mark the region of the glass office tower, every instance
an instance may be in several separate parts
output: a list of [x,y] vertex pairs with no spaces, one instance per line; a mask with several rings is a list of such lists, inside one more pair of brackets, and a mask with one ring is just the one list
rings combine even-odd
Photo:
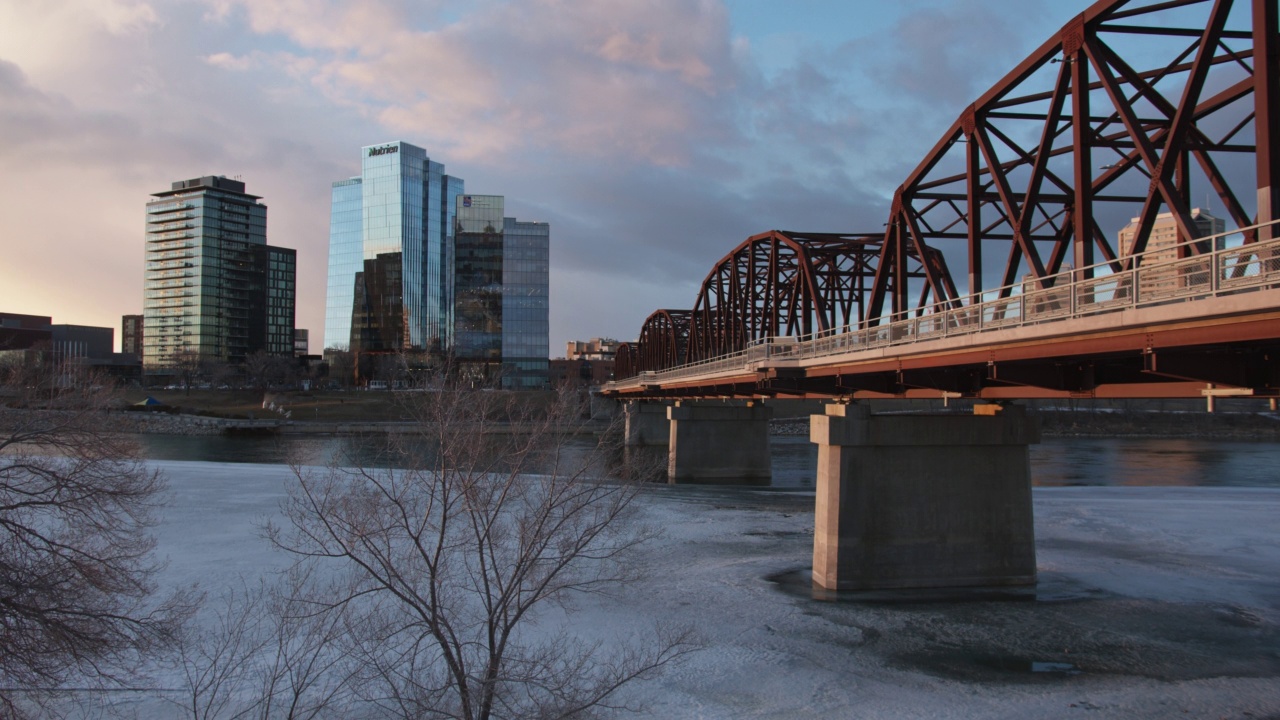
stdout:
[[454,314],[454,356],[464,374],[476,378],[496,378],[501,370],[503,329],[503,289],[504,197],[498,196],[464,195],[458,202],[455,229]]
[[331,218],[325,324],[323,349],[337,347],[349,349],[352,319],[354,276],[363,266],[363,195],[362,178],[356,177],[332,184]]
[[549,224],[540,222],[524,222],[504,217],[503,250],[503,317],[502,348],[504,368],[504,385],[517,388],[544,388],[549,383]]
[[548,314],[549,276],[549,226],[545,223],[522,222],[504,216],[504,198],[500,196],[462,195],[458,200],[455,234],[454,356],[461,372],[470,377],[491,381],[500,377],[504,388],[541,388],[548,384],[549,331]]
[[431,161],[424,150],[405,142],[362,147],[362,175],[332,184],[329,274],[326,309],[325,348],[338,347],[374,352],[408,350],[440,353],[451,344],[452,233],[455,198],[462,192],[463,180],[446,175],[444,165]]
[[209,176],[171,183],[171,190],[155,193],[146,207],[145,277],[142,343],[144,367],[148,373],[165,372],[178,352],[195,352],[204,360],[236,364],[258,349],[277,354],[291,354],[295,304],[296,251],[266,245],[266,207],[257,196],[245,193],[245,183],[223,177]]

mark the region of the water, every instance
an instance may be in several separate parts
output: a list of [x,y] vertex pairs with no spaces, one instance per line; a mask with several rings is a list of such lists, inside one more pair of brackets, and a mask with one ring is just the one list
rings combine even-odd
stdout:
[[[1191,486],[1280,487],[1280,443],[1138,438],[1047,438],[1031,448],[1032,477],[1037,486]],[[352,436],[293,435],[270,437],[141,435],[145,455],[152,459],[240,463],[282,464],[291,461],[319,465],[335,459],[342,463],[384,467],[397,464],[386,452],[385,438],[376,435],[374,440]],[[776,436],[771,439],[773,466],[773,487],[784,489],[812,489],[815,481],[817,448],[803,436]]]

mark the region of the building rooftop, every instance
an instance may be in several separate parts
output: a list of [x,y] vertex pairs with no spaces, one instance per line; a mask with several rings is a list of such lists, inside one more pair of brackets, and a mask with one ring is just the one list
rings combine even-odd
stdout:
[[224,176],[203,176],[198,178],[173,182],[169,191],[163,191],[151,194],[155,197],[166,197],[201,189],[214,189],[237,194],[257,200],[262,197],[245,193],[245,182],[229,179]]

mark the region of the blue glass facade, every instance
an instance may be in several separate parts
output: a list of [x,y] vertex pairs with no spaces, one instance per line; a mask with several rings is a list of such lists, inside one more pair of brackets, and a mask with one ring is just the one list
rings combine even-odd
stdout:
[[478,379],[496,378],[502,370],[503,346],[503,306],[504,198],[500,196],[467,195],[458,203],[455,231],[454,356],[464,372]]
[[504,218],[502,292],[503,298],[502,352],[504,367],[504,385],[520,388],[546,387],[549,380],[549,224],[536,222],[522,222],[512,218]]
[[542,388],[549,383],[549,226],[545,223],[522,222],[505,216],[503,196],[462,195],[458,200],[455,227],[454,355],[462,373],[481,381],[501,378],[501,385],[510,388]]
[[[402,142],[362,147],[361,176],[333,184],[329,281],[326,314],[325,347],[350,347],[359,329],[351,325],[357,283],[366,296],[362,301],[367,316],[400,317],[396,346],[375,349],[437,351],[449,346],[452,269],[450,265],[452,239],[453,199],[463,189],[463,180],[446,176],[444,166],[429,159],[424,149]],[[383,287],[381,283],[364,282],[365,260],[398,265],[399,289],[394,295],[367,298],[369,291]]]
[[356,273],[361,271],[363,262],[363,191],[361,177],[332,183],[331,215],[324,347],[337,347],[347,349],[351,332],[353,293],[353,279]]

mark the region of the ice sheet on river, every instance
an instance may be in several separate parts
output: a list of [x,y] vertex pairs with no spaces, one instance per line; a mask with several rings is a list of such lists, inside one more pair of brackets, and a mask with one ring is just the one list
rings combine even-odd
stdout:
[[[627,689],[627,699],[648,703],[644,718],[1101,718],[1259,718],[1280,716],[1280,490],[1237,488],[1037,488],[1034,493],[1040,586],[1037,599],[906,602],[818,602],[806,596],[801,581],[811,559],[813,494],[662,486],[645,495],[644,518],[667,529],[639,558],[648,576],[642,592],[579,600],[569,620],[585,636],[603,636],[674,617],[703,629],[708,648],[656,680]],[[277,512],[290,471],[275,465],[157,462],[170,478],[173,505],[158,532],[161,551],[170,561],[166,582],[199,582],[209,590],[284,564],[259,537],[260,524]]]

